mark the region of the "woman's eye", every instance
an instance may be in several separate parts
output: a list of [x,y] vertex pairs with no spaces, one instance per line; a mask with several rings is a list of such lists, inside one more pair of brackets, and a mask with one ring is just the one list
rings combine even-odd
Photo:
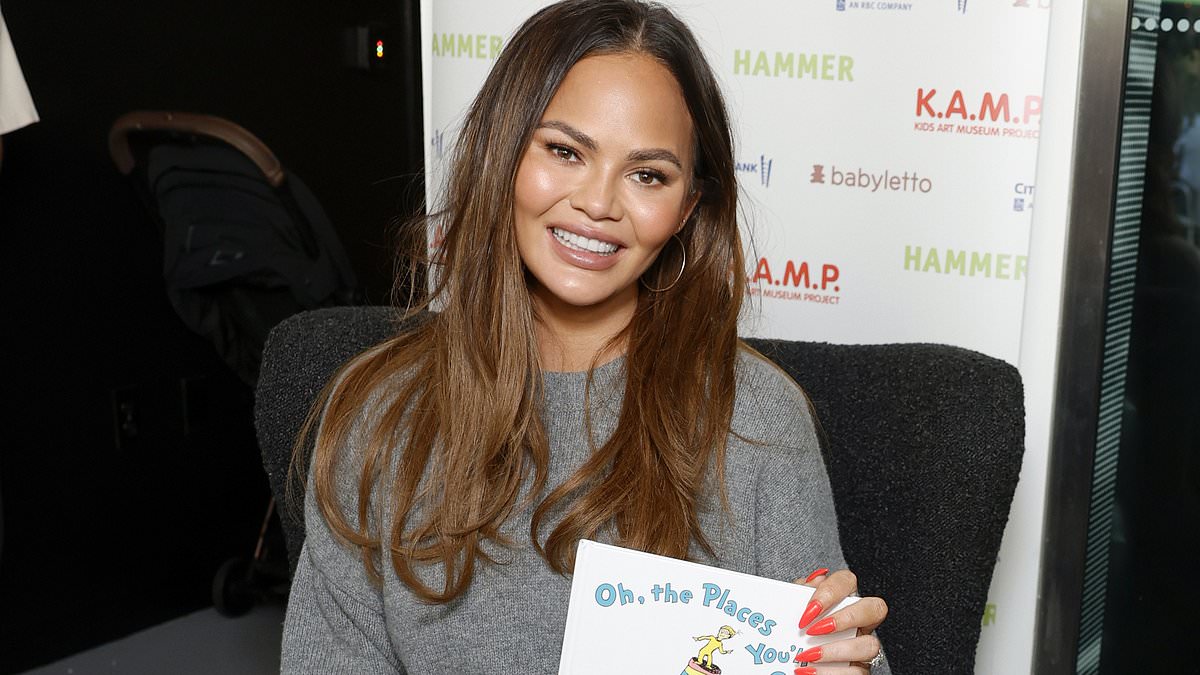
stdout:
[[650,186],[665,183],[665,177],[660,173],[653,171],[645,170],[641,170],[634,173],[633,175],[636,182],[642,185]]
[[567,162],[577,160],[577,154],[570,148],[558,145],[549,145],[548,147],[555,158]]

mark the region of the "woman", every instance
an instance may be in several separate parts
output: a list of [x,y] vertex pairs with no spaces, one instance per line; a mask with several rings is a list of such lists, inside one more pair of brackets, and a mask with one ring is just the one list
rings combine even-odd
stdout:
[[[317,437],[306,511],[308,537],[293,584],[284,641],[285,672],[555,672],[576,544],[585,537],[788,580],[813,568],[844,567],[830,491],[806,400],[794,382],[738,341],[735,328],[745,292],[730,129],[719,89],[692,34],[666,8],[630,0],[568,0],[540,11],[523,25],[503,51],[466,117],[451,172],[434,292],[438,313],[351,362],[327,396]],[[800,673],[863,673],[880,648],[871,632],[887,614],[883,601],[871,597],[820,619],[819,615],[855,590],[853,574],[819,569],[806,579],[818,588],[800,626],[816,634],[857,627],[862,635],[806,654]],[[822,667],[820,662],[858,662],[850,670]]]

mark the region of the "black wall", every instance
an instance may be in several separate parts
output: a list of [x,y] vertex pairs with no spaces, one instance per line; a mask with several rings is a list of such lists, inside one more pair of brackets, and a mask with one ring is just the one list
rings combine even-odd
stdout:
[[[229,118],[254,132],[317,194],[341,235],[369,302],[385,302],[390,285],[391,251],[388,220],[417,208],[421,145],[418,49],[405,35],[406,21],[417,27],[416,0],[275,1],[255,0],[144,3],[71,0],[3,0],[3,12],[43,121],[5,137],[0,192],[0,285],[7,302],[0,335],[8,351],[0,467],[4,538],[0,561],[0,672],[17,672],[206,605],[216,565],[230,556],[251,553],[268,496],[250,421],[252,391],[232,376],[208,343],[187,331],[165,300],[159,238],[126,180],[114,170],[106,148],[107,129],[118,115],[135,109],[167,109],[209,113]],[[342,29],[366,21],[383,21],[391,27],[390,68],[382,74],[354,71],[342,66]],[[117,447],[113,395],[135,401],[139,434]]]

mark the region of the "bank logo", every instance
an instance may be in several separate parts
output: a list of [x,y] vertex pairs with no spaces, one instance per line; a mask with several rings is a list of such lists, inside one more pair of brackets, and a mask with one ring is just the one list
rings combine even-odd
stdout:
[[899,2],[882,0],[837,0],[837,11],[856,10],[879,11],[910,11],[913,6],[914,2]]
[[903,254],[903,267],[904,271],[932,274],[953,275],[1007,281],[1019,281],[1025,278],[1027,267],[1027,255],[989,251],[975,251],[906,245]]
[[815,80],[847,82],[854,82],[855,59],[851,56],[842,54],[770,51],[749,49],[734,49],[733,75],[740,76]]
[[839,265],[831,263],[820,263],[790,259],[783,260],[760,257],[755,264],[754,272],[747,276],[749,296],[833,305],[839,304],[841,271]]
[[735,170],[738,174],[756,177],[760,184],[765,188],[770,188],[771,177],[773,168],[773,158],[768,158],[764,155],[760,155],[758,159],[745,162],[739,161],[735,163]]
[[1018,212],[1033,211],[1033,197],[1035,189],[1035,185],[1019,182],[1014,185],[1013,190],[1016,196],[1013,197],[1013,211]]
[[501,35],[478,34],[442,33],[433,35],[432,44],[432,55],[447,58],[495,60],[498,56],[503,46],[504,39]]
[[1038,139],[1042,107],[1042,97],[1036,94],[1014,95],[989,91],[966,93],[961,89],[952,90],[918,87],[916,91],[914,131],[926,133],[955,134],[1034,139]]
[[860,189],[870,192],[909,192],[930,193],[933,188],[932,179],[920,176],[917,172],[907,170],[897,173],[889,169],[880,172],[868,171],[862,168],[840,168],[835,165],[829,165],[827,174],[825,164],[814,164],[810,179],[810,183]]

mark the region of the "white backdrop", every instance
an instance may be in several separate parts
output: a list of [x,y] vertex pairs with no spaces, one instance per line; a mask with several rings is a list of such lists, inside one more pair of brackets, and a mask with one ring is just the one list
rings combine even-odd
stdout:
[[[914,0],[910,2],[834,0],[694,0],[670,3],[697,33],[723,86],[734,121],[739,175],[747,199],[748,269],[754,299],[745,332],[763,336],[845,343],[934,342],[963,346],[1018,364],[1020,360],[1028,253],[1034,201],[1050,0]],[[445,160],[464,113],[509,34],[545,0],[422,0],[427,182],[431,205],[445,176]],[[1016,541],[1009,527],[985,617],[977,672],[1020,672],[1031,657],[1038,568],[1045,446],[1027,448],[1026,468],[1035,467],[1033,485],[1026,470],[1013,518],[1025,522]],[[1031,426],[1049,418],[1048,410],[1030,410]]]

